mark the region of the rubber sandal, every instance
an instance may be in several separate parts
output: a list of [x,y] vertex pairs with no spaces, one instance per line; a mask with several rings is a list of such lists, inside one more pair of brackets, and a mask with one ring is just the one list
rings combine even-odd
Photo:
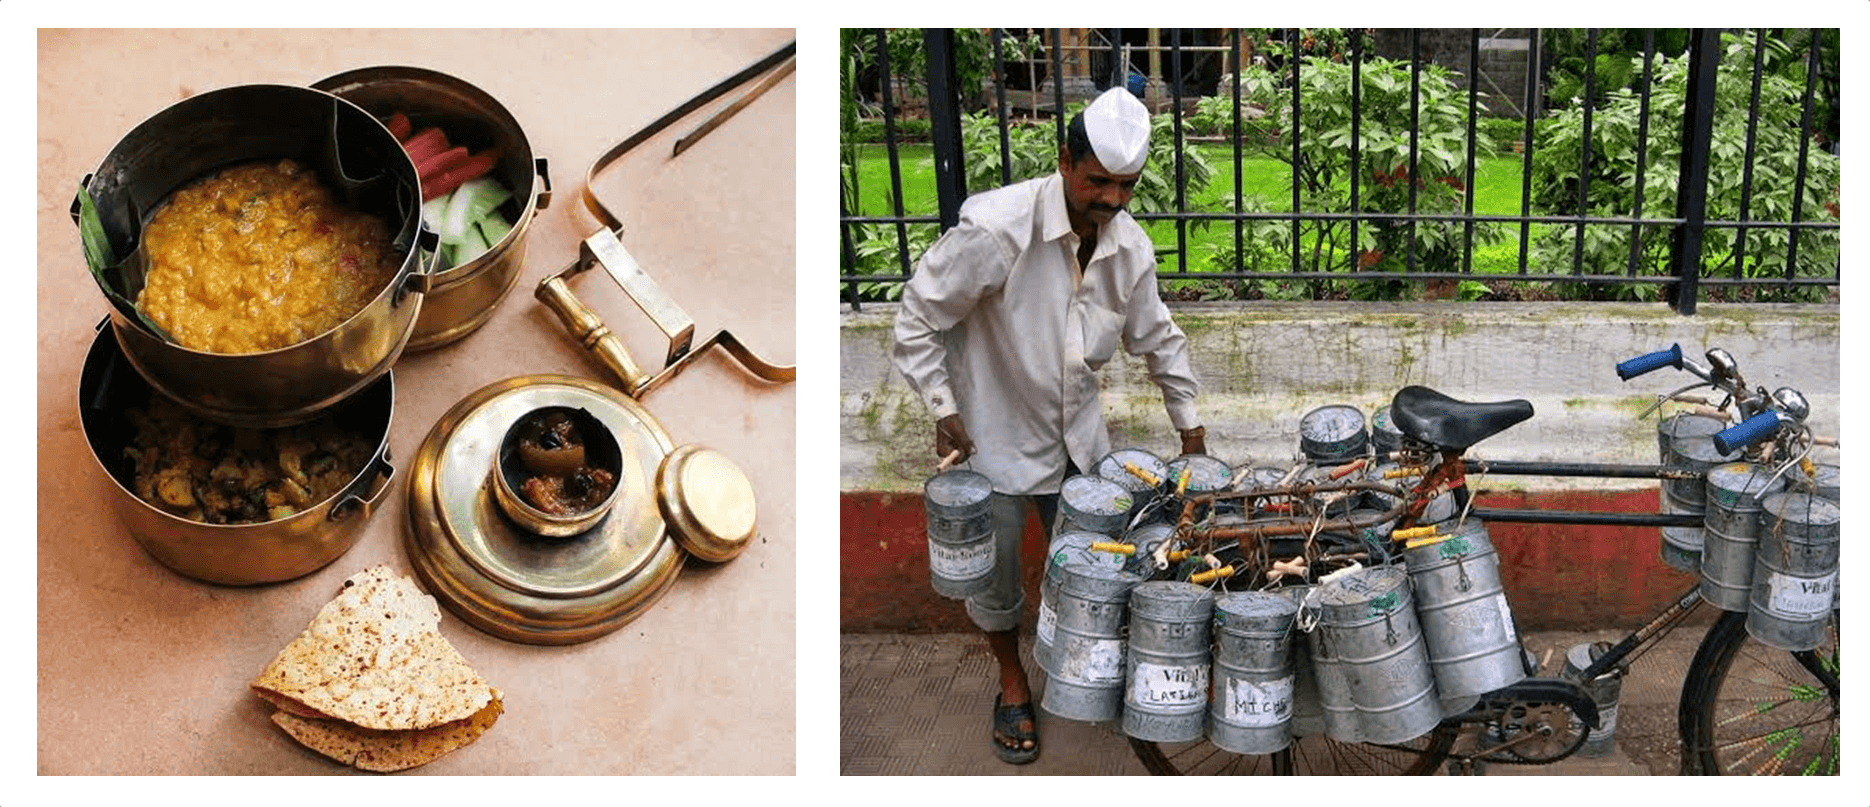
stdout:
[[[1031,702],[1007,706],[1001,705],[1001,695],[996,695],[991,729],[999,736],[990,732],[990,740],[999,759],[1010,764],[1027,764],[1039,756],[1039,737],[1036,729],[1037,723]],[[1011,738],[1016,742],[1033,741],[1033,747],[1029,749],[1009,747],[1001,742],[1000,736]],[[1034,727],[1033,731],[1023,732],[1018,729],[1021,722],[1030,722]]]

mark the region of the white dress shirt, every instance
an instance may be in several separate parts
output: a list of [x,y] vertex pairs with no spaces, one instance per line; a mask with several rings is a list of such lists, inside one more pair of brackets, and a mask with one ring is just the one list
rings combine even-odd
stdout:
[[959,412],[977,449],[968,466],[992,480],[997,493],[1020,495],[1057,493],[1062,485],[1066,456],[1086,471],[1109,450],[1096,373],[1122,344],[1130,354],[1144,357],[1152,381],[1160,387],[1172,426],[1179,431],[1199,424],[1193,401],[1199,389],[1190,367],[1186,340],[1158,294],[1153,248],[1146,234],[1126,211],[1100,228],[1094,252],[1080,279],[1077,267],[1078,238],[1070,229],[1061,176],[1056,173],[969,197],[960,211],[960,221],[927,251],[905,288],[895,325],[894,362],[936,419]]

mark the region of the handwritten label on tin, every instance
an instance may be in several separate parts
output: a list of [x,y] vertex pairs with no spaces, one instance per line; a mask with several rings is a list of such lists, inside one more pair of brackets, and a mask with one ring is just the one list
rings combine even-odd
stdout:
[[1056,612],[1049,604],[1042,601],[1039,610],[1037,630],[1039,639],[1047,644],[1051,644],[1055,642],[1057,620]]
[[1290,719],[1293,708],[1294,676],[1262,682],[1228,678],[1222,712],[1223,718],[1230,724],[1247,727],[1268,727],[1278,725]]
[[1148,662],[1139,662],[1131,681],[1130,698],[1132,703],[1147,706],[1197,706],[1205,703],[1208,687],[1209,666],[1205,665],[1160,665]]
[[1769,605],[1772,611],[1791,615],[1818,616],[1832,609],[1834,601],[1837,572],[1833,572],[1820,578],[1800,578],[1776,572],[1771,573]]
[[1500,619],[1505,637],[1510,642],[1516,642],[1518,639],[1514,624],[1505,593],[1503,592],[1495,595],[1495,606]]
[[939,577],[954,580],[971,580],[987,573],[993,568],[995,557],[993,540],[985,540],[969,544],[953,545],[932,541],[928,543],[931,570]]
[[1081,646],[1083,652],[1078,661],[1077,669],[1084,682],[1094,685],[1120,684],[1124,678],[1125,643],[1119,639],[1093,640]]

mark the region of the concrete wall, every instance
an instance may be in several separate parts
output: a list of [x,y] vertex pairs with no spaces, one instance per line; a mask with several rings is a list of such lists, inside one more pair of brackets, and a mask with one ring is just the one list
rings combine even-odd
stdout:
[[[1687,318],[1656,304],[1480,303],[1175,304],[1175,318],[1189,336],[1211,454],[1236,465],[1288,463],[1298,455],[1297,422],[1306,412],[1323,405],[1350,404],[1368,413],[1382,406],[1404,385],[1421,384],[1463,400],[1528,399],[1534,404],[1535,417],[1475,447],[1471,455],[1502,460],[1654,463],[1655,418],[1639,421],[1635,416],[1663,394],[1695,381],[1694,376],[1667,368],[1623,383],[1612,369],[1617,362],[1679,343],[1686,355],[1699,358],[1710,347],[1724,347],[1737,358],[1744,378],[1754,387],[1793,386],[1811,399],[1814,430],[1836,436],[1840,412],[1840,317],[1836,305],[1706,305]],[[894,305],[844,313],[841,328],[841,485],[846,492],[916,492],[933,467],[932,426],[924,408],[889,362]],[[1105,412],[1114,447],[1135,446],[1170,455],[1179,450],[1156,389],[1146,378],[1142,362],[1121,355],[1103,370]],[[1556,488],[1642,486],[1641,482],[1566,481],[1524,477],[1506,484]]]
[[[1634,418],[1660,394],[1685,386],[1693,377],[1667,368],[1623,383],[1612,370],[1616,362],[1678,343],[1693,357],[1716,345],[1732,352],[1752,386],[1794,386],[1810,397],[1816,430],[1835,436],[1839,420],[1839,312],[1835,306],[1705,306],[1696,317],[1681,317],[1659,306],[1583,304],[1254,304],[1175,306],[1176,317],[1191,339],[1211,453],[1237,465],[1287,463],[1298,455],[1297,420],[1317,406],[1344,403],[1372,412],[1406,384],[1422,384],[1466,400],[1529,399],[1537,414],[1469,452],[1484,459],[1655,463],[1655,421]],[[971,631],[959,604],[937,596],[929,587],[920,486],[933,467],[930,419],[888,362],[894,308],[881,306],[842,318],[840,609],[844,631]],[[1697,583],[1697,577],[1668,568],[1659,558],[1660,536],[1656,528],[1489,524],[1517,622],[1523,630],[1633,629]],[[1469,478],[1481,508],[1658,513],[1660,490],[1654,481],[1569,480],[1495,475]],[[1165,455],[1179,450],[1156,391],[1135,360],[1114,361],[1104,370],[1105,404],[1113,445],[1145,447]],[[1028,600],[1035,602],[1041,538],[1030,524],[1024,564]]]

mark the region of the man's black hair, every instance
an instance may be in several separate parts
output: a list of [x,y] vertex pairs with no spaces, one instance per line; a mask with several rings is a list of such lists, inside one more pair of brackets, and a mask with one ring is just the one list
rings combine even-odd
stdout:
[[1083,113],[1079,112],[1068,124],[1065,144],[1074,166],[1085,158],[1095,156],[1086,129]]

